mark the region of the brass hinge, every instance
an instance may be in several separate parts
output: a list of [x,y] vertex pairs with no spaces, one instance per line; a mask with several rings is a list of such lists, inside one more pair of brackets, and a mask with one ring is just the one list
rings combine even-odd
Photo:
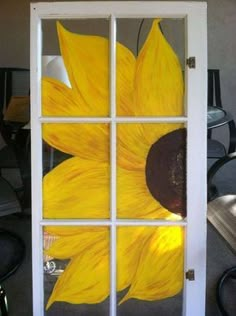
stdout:
[[195,279],[195,271],[192,269],[191,269],[187,271],[185,275],[186,275],[186,279],[188,279],[190,281],[194,281]]
[[191,68],[196,68],[196,58],[194,57],[191,57],[187,58],[186,62],[190,69]]

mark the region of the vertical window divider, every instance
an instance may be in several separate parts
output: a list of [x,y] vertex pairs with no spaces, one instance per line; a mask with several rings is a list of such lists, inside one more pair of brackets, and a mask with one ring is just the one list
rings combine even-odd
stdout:
[[42,162],[42,136],[41,123],[39,119],[41,115],[41,66],[42,44],[42,22],[38,15],[37,6],[32,2],[31,7],[31,62],[30,66],[31,72],[31,117],[31,152],[32,170],[31,174],[32,202],[32,260],[33,303],[33,315],[43,316],[44,312],[43,313],[44,304],[43,277],[43,258],[42,254],[43,244],[43,228],[39,224],[43,217],[42,186],[42,163],[38,163],[36,168],[33,163]]
[[110,206],[110,217],[111,221],[110,232],[110,316],[116,316],[116,282],[117,277],[116,272],[116,250],[117,246],[116,215],[117,217],[116,210],[117,206],[116,197],[116,170],[117,166],[116,161],[117,152],[116,147],[116,136],[117,132],[116,127],[116,19],[114,15],[111,15],[110,18],[110,76],[110,115],[111,119],[110,134],[110,189],[111,193]]

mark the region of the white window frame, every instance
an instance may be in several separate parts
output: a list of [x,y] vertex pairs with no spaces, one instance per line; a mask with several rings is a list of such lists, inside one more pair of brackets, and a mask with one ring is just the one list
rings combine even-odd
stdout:
[[[44,316],[43,269],[43,227],[49,225],[79,225],[110,226],[110,271],[111,275],[110,292],[110,316],[116,316],[116,226],[152,226],[184,226],[186,231],[185,250],[185,272],[192,268],[195,272],[195,281],[185,280],[184,285],[183,316],[205,316],[206,251],[206,138],[207,116],[207,51],[206,2],[132,2],[73,2],[31,3],[31,95],[32,185],[32,225],[33,297],[33,316]],[[116,18],[153,18],[158,16],[164,18],[184,18],[186,27],[185,36],[185,57],[195,56],[196,62],[196,69],[185,67],[186,89],[185,95],[187,107],[185,116],[179,117],[116,117],[116,48]],[[145,123],[149,122],[184,123],[187,127],[187,219],[180,222],[176,222],[161,220],[117,220],[116,214],[116,123],[130,123],[137,122]],[[41,113],[41,79],[42,31],[41,24],[43,19],[75,19],[78,18],[109,18],[110,22],[110,117],[105,118],[57,117],[43,117]],[[42,123],[96,123],[109,122],[111,126],[111,153],[111,216],[110,220],[44,220],[42,214],[42,151],[42,136],[41,129]]]

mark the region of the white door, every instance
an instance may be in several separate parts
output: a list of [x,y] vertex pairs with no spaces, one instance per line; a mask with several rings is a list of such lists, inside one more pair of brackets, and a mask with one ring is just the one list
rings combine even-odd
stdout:
[[146,2],[80,2],[40,3],[31,5],[31,118],[32,140],[32,188],[33,288],[34,315],[82,315],[123,316],[164,315],[205,316],[206,218],[206,72],[207,67],[206,20],[206,4],[195,2]]

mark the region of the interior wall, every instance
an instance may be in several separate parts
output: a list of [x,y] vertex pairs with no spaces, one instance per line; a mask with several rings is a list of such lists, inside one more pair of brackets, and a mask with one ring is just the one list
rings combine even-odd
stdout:
[[0,67],[24,67],[29,68],[29,49],[30,41],[29,43],[30,31],[30,12],[29,8],[30,0],[0,0],[0,39],[1,43],[0,48]]
[[[230,110],[236,119],[236,61],[235,63],[236,49],[235,33],[236,27],[236,0],[208,0],[208,68],[219,68],[221,72],[222,99],[225,109]],[[0,0],[0,37],[1,41],[0,58],[0,67],[6,66],[13,67],[24,67],[29,68],[30,60],[30,0]],[[222,140],[227,139],[226,127],[217,130],[216,133]]]

